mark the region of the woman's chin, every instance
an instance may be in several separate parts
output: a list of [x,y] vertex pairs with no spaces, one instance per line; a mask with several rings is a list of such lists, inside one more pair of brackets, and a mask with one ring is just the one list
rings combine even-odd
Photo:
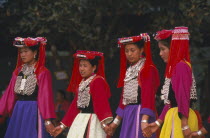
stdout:
[[84,75],[81,74],[82,79],[83,78],[88,78],[86,77],[88,76]]
[[133,60],[128,62],[131,63],[129,64],[133,65],[137,63],[138,61]]
[[26,64],[29,62],[22,60],[23,63]]
[[168,60],[164,60],[165,63],[168,63]]

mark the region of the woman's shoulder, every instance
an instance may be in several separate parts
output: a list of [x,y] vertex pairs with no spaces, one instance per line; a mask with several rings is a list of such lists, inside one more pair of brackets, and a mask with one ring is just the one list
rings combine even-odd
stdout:
[[151,64],[151,65],[146,66],[148,67],[141,68],[143,69],[138,72],[141,73],[141,74],[147,72],[147,73],[151,73],[158,72],[158,70],[155,65]]
[[191,64],[189,62],[183,61],[181,61],[177,63],[173,71],[172,76],[188,76],[191,78],[193,77],[191,76],[192,74]]
[[50,72],[49,69],[44,66],[41,66],[40,69],[40,73],[46,72]]
[[105,78],[99,75],[96,75],[91,82],[91,84],[95,84],[98,83],[96,84],[102,83],[106,83],[106,82]]
[[105,81],[105,78],[99,75],[96,75],[93,79],[92,81]]
[[51,74],[50,70],[44,66],[43,66],[41,67],[40,67],[38,72],[37,75],[40,76],[46,74]]
[[191,63],[184,60],[182,60],[176,64],[176,69],[183,68],[181,69],[186,68],[190,68],[191,70]]
[[22,66],[18,66],[20,67],[16,67],[13,72],[13,75],[17,75],[16,76],[20,73]]

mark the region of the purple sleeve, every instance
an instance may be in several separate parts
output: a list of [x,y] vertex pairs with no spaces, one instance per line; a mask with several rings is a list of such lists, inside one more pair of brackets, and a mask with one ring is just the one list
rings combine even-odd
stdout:
[[174,72],[173,70],[172,79],[172,87],[175,93],[175,97],[178,105],[178,112],[182,114],[183,115],[188,118],[189,114],[190,102],[190,94],[192,82],[192,72],[190,67],[184,62],[179,62],[176,66]]
[[153,118],[157,117],[156,116],[154,111],[148,108],[143,108],[140,113],[140,114],[145,115],[147,115]]
[[43,118],[44,119],[56,118],[55,111],[54,106],[55,108],[53,99],[52,82],[51,75],[48,69],[45,70],[43,72],[39,74],[38,79],[38,107],[40,111]]
[[119,107],[118,107],[116,111],[116,114],[122,118],[123,118],[124,112],[124,110]]
[[17,76],[16,77],[15,73],[13,73],[12,77],[8,86],[1,99],[0,100],[0,115],[4,115],[8,114],[11,115],[12,113],[12,111],[16,101],[15,98],[14,88]]
[[170,105],[168,104],[166,104],[163,109],[161,115],[159,117],[160,120],[164,121],[165,116],[167,112],[170,108]]

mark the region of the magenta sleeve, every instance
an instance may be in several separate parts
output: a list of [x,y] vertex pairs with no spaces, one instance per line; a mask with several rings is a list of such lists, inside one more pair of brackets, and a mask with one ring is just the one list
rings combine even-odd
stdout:
[[160,120],[164,121],[165,117],[165,116],[167,112],[170,108],[170,104],[166,104],[163,109],[159,117]]
[[176,100],[177,102],[178,108],[178,112],[182,114],[183,115],[188,118],[189,114],[190,102],[190,94],[192,83],[192,72],[190,66],[186,64],[187,63],[180,61],[182,62],[177,63],[177,64],[173,72],[171,82],[172,80],[172,87],[174,91]]
[[11,116],[13,108],[15,104],[16,100],[14,90],[14,88],[17,76],[16,76],[14,72],[13,73],[13,74],[9,84],[1,99],[0,100],[0,115],[4,115],[9,114]]
[[50,71],[46,69],[38,75],[38,104],[38,108],[40,111],[43,118],[44,119],[56,118],[55,112],[55,108],[53,98],[52,81]]

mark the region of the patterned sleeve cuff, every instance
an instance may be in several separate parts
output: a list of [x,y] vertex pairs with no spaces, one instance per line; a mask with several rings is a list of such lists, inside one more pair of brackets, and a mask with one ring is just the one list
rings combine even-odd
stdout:
[[59,122],[66,127],[67,127],[63,122]]
[[123,118],[124,112],[124,110],[118,107],[116,113],[116,114],[122,118]]
[[100,122],[105,122],[103,123],[108,124],[112,122],[113,118],[114,117],[108,117],[104,119]]
[[154,111],[148,108],[143,108],[140,113],[140,114],[145,115],[147,115],[153,118],[155,118],[155,114]]

